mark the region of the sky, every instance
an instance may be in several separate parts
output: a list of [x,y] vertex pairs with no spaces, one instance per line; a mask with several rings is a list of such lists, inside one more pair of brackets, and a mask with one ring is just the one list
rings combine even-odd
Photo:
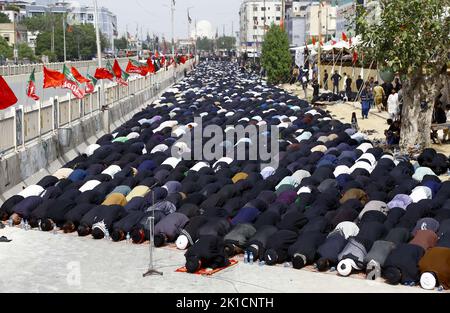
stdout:
[[[151,34],[160,35],[165,34],[166,38],[170,38],[171,34],[170,4],[172,0],[98,0],[99,6],[103,6],[108,8],[118,16],[118,25],[120,34],[125,33],[128,25],[128,31],[134,35],[136,31],[139,22],[139,34],[141,27],[145,37],[147,31]],[[234,32],[239,31],[239,9],[241,0],[176,0],[175,25],[175,38],[187,38],[188,34],[187,7],[193,7],[190,10],[193,21],[192,28],[193,30],[195,20],[207,20],[211,22],[214,30],[219,29],[219,35],[223,34],[223,25],[225,25],[225,33],[230,36],[232,29],[232,22],[234,22]],[[76,0],[82,4],[92,5],[92,0]],[[42,3],[48,2],[50,0],[36,0]]]

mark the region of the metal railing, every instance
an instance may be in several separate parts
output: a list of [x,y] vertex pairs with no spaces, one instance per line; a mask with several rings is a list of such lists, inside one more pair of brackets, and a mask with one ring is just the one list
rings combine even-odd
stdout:
[[[56,62],[54,63],[47,63],[45,64],[39,63],[35,64],[15,65],[10,65],[0,66],[0,74],[1,76],[28,75],[34,70],[38,73],[43,71],[43,66],[45,65],[47,68],[55,70],[61,70],[65,62]],[[98,64],[96,60],[89,61],[75,61],[73,62],[69,61],[65,63],[77,68],[81,68],[85,67],[90,68],[96,68]],[[134,58],[118,58],[117,60],[121,63]]]
[[[68,96],[51,98],[40,105],[36,105],[29,107],[19,106],[11,108],[9,114],[0,120],[0,155],[16,151],[20,149],[26,149],[27,144],[36,139],[55,134],[59,128],[70,128],[72,124],[92,117],[101,112],[100,101],[100,87],[97,86],[95,92],[86,96],[82,99],[76,99],[69,92]],[[105,84],[105,104],[112,107],[121,103],[125,112],[130,112],[149,101],[161,91],[173,84],[179,78],[183,76],[185,69],[192,67],[193,59],[185,64],[160,70],[155,74],[144,77],[136,76],[130,78],[127,86],[121,86],[116,83]]]

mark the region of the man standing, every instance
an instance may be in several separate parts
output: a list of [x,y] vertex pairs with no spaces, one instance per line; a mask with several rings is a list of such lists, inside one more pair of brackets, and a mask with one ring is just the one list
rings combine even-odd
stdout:
[[394,121],[397,121],[399,118],[399,97],[394,87],[391,91],[391,94],[390,94],[388,99],[387,102],[388,113],[390,114],[390,118]]
[[383,100],[385,96],[385,94],[384,89],[380,86],[378,81],[375,82],[375,86],[373,89],[374,98],[376,107],[377,107],[379,113],[381,113],[383,108]]
[[343,82],[343,86],[341,90],[345,92],[347,88],[347,80],[348,78],[347,73],[344,73]]
[[351,98],[352,90],[352,84],[353,82],[351,78],[349,77],[347,77],[346,81],[345,85],[346,83],[346,88],[345,93],[346,91],[346,96],[347,100]]
[[328,83],[329,75],[326,69],[324,72],[324,74],[323,85],[325,90],[328,91]]
[[362,90],[362,86],[363,88],[364,81],[361,76],[362,75],[359,75],[357,80],[356,81],[357,91],[359,94]]
[[333,81],[333,93],[337,94],[338,92],[339,94],[339,83],[342,78],[341,74],[340,76],[337,70],[330,79]]

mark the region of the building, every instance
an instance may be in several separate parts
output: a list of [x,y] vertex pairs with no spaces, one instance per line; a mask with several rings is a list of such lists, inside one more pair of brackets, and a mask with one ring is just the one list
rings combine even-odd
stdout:
[[9,44],[10,46],[14,46],[17,44],[23,43],[27,43],[28,39],[27,32],[27,28],[24,26],[14,23],[7,23],[5,24],[0,24],[0,36],[4,38]]
[[[337,8],[334,6],[333,1],[323,1],[321,7],[318,1],[311,1],[302,0],[298,1],[294,1],[287,7],[286,14],[286,28],[291,46],[300,46],[311,41],[313,36],[318,40],[320,34],[323,41],[328,41],[330,38],[335,36],[336,30],[336,14]],[[319,7],[321,10],[321,31],[319,31]]]
[[382,10],[380,4],[380,0],[337,0],[337,12],[336,29],[336,33],[340,36],[344,31],[348,36],[353,37],[357,35],[355,30],[350,24],[351,20],[356,16],[357,12],[357,5],[364,5],[368,12],[368,17],[369,23],[374,23],[380,18]]
[[311,40],[314,36],[318,41],[319,35],[323,41],[327,41],[329,38],[329,36],[334,36],[336,32],[336,7],[329,3],[324,1],[322,6],[319,2],[312,2],[306,9],[306,34],[307,40]]
[[240,17],[240,48],[241,52],[246,52],[250,54],[260,54],[266,31],[270,26],[271,24],[280,25],[282,20],[282,0],[244,0],[241,5],[239,13]]
[[214,37],[213,29],[212,25],[209,21],[205,20],[200,20],[202,21],[197,22],[193,30],[191,30],[191,37],[195,39],[199,38],[203,38],[205,37],[209,39],[213,39]]
[[7,2],[9,1],[0,1],[0,12],[1,12],[7,15],[12,23],[17,23],[23,20],[26,16],[25,4],[26,5],[30,3],[23,1]]
[[[0,1],[0,5],[3,3],[17,7],[20,10],[18,18],[30,17],[47,14],[67,14],[69,22],[73,24],[95,24],[95,15],[93,6],[80,5],[77,1],[48,1],[48,3],[42,3],[34,1],[14,1]],[[99,10],[100,30],[110,42],[118,36],[117,25],[117,16],[108,9],[104,7],[100,7]]]

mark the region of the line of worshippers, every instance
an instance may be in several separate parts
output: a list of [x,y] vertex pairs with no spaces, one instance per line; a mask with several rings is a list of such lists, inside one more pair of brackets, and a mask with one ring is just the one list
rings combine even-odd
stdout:
[[[319,271],[327,271],[334,267],[342,277],[358,272],[377,270],[388,283],[419,284],[428,289],[438,286],[450,288],[450,182],[441,182],[438,176],[448,171],[448,157],[426,149],[417,161],[394,158],[392,154],[374,146],[361,133],[355,133],[351,126],[332,119],[325,111],[312,109],[307,103],[273,86],[258,83],[248,74],[239,72],[234,64],[223,62],[202,63],[193,73],[169,90],[154,104],[144,109],[112,133],[104,136],[57,172],[28,187],[2,204],[0,218],[18,226],[25,218],[32,227],[47,231],[55,229],[100,239],[108,232],[115,242],[124,240],[128,233],[136,245],[149,240],[148,217],[155,216],[155,244],[157,248],[174,242],[180,250],[186,250],[186,267],[191,274],[202,268],[216,268],[227,266],[231,257],[246,252],[252,252],[256,260],[263,260],[269,266],[291,261],[296,269],[315,264]],[[229,125],[273,125],[279,128],[279,168],[266,167],[260,160],[237,160],[231,156],[212,161],[192,161],[179,157],[195,153],[188,145],[176,142],[179,137],[200,127],[193,120],[202,116],[203,127],[214,125],[230,130]],[[235,138],[237,143],[223,141],[218,149],[249,152],[254,144],[253,138]],[[176,146],[179,156],[171,156],[171,149]],[[268,139],[272,135],[269,130],[264,134]]]

